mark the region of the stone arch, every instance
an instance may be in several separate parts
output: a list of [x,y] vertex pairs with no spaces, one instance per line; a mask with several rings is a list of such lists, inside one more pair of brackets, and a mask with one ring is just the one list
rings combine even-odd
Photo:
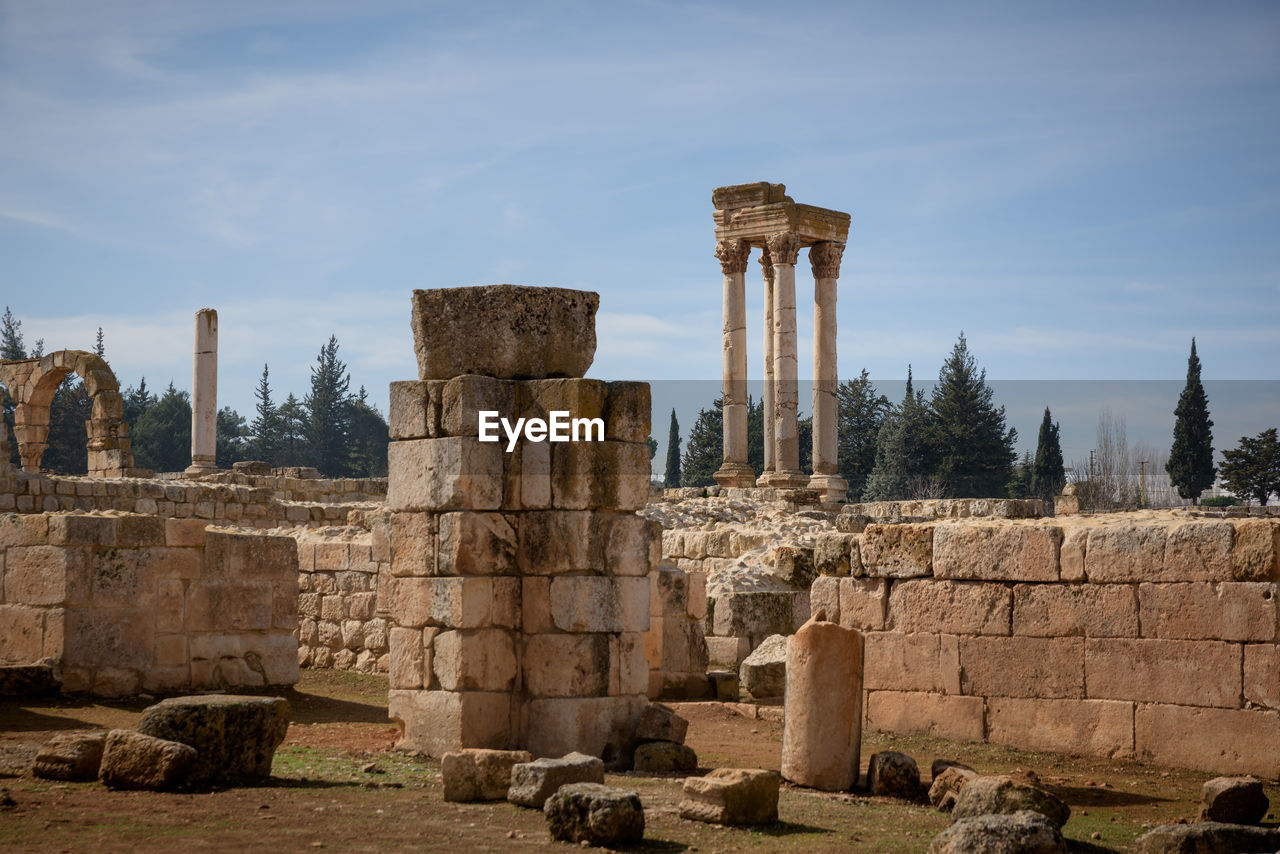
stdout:
[[59,350],[38,358],[0,362],[0,383],[7,387],[16,404],[14,431],[23,471],[37,474],[47,443],[50,425],[50,407],[55,392],[68,373],[74,372],[81,377],[92,402],[91,418],[86,424],[88,440],[87,474],[94,477],[124,477],[134,467],[127,425],[123,420],[123,400],[116,377],[106,361],[94,353],[77,350]]

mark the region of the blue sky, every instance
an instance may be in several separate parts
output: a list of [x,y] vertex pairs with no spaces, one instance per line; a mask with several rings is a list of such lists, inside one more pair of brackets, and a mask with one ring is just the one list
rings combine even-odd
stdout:
[[[1280,5],[1273,3],[1123,3],[393,2],[0,2],[0,298],[49,349],[90,348],[98,325],[121,382],[189,385],[193,312],[209,304],[221,318],[220,402],[249,415],[262,363],[270,363],[275,391],[305,393],[310,363],[333,332],[354,378],[385,411],[387,383],[415,375],[408,316],[412,288],[507,282],[593,289],[602,295],[595,377],[711,381],[720,375],[720,273],[712,252],[711,189],[759,179],[785,183],[796,201],[848,211],[853,219],[839,287],[839,354],[842,377],[868,367],[873,378],[933,377],[961,331],[991,378],[1007,380],[1180,380],[1194,334],[1208,379],[1280,380]],[[812,280],[803,261],[798,272],[801,366],[809,364]],[[760,329],[760,287],[753,263],[748,292],[750,330]]]

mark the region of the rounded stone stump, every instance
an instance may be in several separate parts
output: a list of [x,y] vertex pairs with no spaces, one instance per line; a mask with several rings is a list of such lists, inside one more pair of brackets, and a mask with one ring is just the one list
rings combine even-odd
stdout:
[[550,287],[503,285],[413,290],[411,323],[420,380],[443,380],[470,374],[506,379],[582,378],[593,361],[596,345],[595,316],[599,302],[598,293]]
[[798,784],[826,791],[848,791],[856,784],[859,775],[863,671],[863,639],[859,631],[811,618],[788,640],[785,703],[781,773],[785,779]]

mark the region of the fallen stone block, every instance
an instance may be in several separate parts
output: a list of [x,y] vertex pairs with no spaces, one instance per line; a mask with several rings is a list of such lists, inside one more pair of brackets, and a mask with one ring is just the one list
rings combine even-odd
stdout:
[[720,768],[703,777],[690,777],[685,780],[679,810],[682,818],[725,825],[742,825],[770,823],[776,821],[780,777],[776,772],[756,769],[740,769]]
[[507,800],[517,805],[540,809],[545,805],[546,800],[562,786],[575,783],[604,783],[604,766],[602,760],[596,757],[574,752],[559,758],[542,758],[526,763],[519,763],[513,766]]
[[935,837],[928,849],[929,854],[1066,854],[1068,849],[1059,829],[1050,821],[1037,812],[1021,811],[1006,815],[979,815],[959,820]]
[[637,793],[596,783],[576,783],[563,786],[547,799],[543,809],[552,839],[594,845],[607,845],[638,841],[643,838],[645,824],[643,808]]
[[633,769],[639,771],[658,773],[693,772],[697,769],[697,754],[686,745],[665,741],[656,741],[642,744],[637,747],[634,754]]
[[196,749],[199,755],[191,771],[191,781],[196,783],[232,781],[244,778],[260,778],[269,776],[275,750],[284,739],[290,720],[289,703],[282,698],[229,695],[200,695],[167,699],[144,710],[136,729],[139,733],[186,744]]
[[918,766],[912,757],[896,751],[884,751],[872,755],[869,760],[867,779],[868,788],[871,795],[894,797],[911,800],[918,796],[920,788],[920,776]]
[[24,665],[8,665],[0,666],[0,696],[31,696],[46,696],[58,693],[61,684],[52,665],[41,663]]
[[938,778],[947,768],[954,767],[958,767],[970,771],[977,771],[971,767],[960,762],[943,758],[936,758],[931,764],[930,772],[932,780]]
[[786,658],[787,636],[775,634],[765,639],[742,663],[740,669],[740,685],[754,700],[784,696],[786,683]]
[[102,783],[111,788],[128,789],[173,790],[190,782],[190,774],[198,758],[196,749],[186,744],[154,737],[130,730],[117,729],[109,732],[105,737],[99,777]]
[[69,781],[90,781],[98,778],[105,744],[106,733],[71,733],[55,735],[37,754],[31,769],[34,776],[46,779]]
[[1273,852],[1280,849],[1280,829],[1213,822],[1201,822],[1181,825],[1167,825],[1155,828],[1137,839],[1137,854],[1256,854],[1260,852]]
[[968,781],[979,776],[976,771],[958,765],[946,767],[933,778],[928,795],[931,805],[944,812],[950,812],[954,807],[960,793]]
[[531,762],[534,758],[528,751],[520,750],[513,751],[482,749],[466,749],[455,753],[446,753],[442,758],[442,773],[444,788],[444,800],[454,802],[505,800],[511,785],[512,769],[516,764]]
[[952,811],[953,821],[980,815],[1011,814],[1027,810],[1043,815],[1060,828],[1070,817],[1070,807],[1054,794],[1033,783],[1020,781],[1004,775],[991,776],[980,776],[968,781],[961,791]]
[[1263,819],[1269,807],[1269,801],[1264,792],[1262,780],[1251,777],[1217,777],[1206,782],[1202,789],[1202,797],[1199,815],[1199,820],[1232,824],[1257,824]]
[[667,706],[657,703],[651,703],[641,713],[637,722],[635,736],[637,741],[661,741],[684,744],[689,722]]

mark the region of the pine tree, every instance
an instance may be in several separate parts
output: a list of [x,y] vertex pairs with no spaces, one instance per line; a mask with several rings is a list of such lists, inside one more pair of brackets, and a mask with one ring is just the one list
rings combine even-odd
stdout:
[[930,400],[931,422],[930,437],[935,456],[934,474],[942,480],[949,494],[955,497],[993,497],[1006,495],[1015,457],[1016,429],[1006,428],[1005,409],[994,405],[994,390],[987,384],[985,370],[978,370],[974,357],[969,353],[965,336],[961,333],[950,357],[944,362]]
[[273,404],[269,378],[269,367],[264,362],[264,369],[255,393],[256,402],[255,409],[257,414],[249,429],[252,455],[258,460],[274,466],[279,464],[278,459],[280,448],[282,424],[279,409]]
[[886,417],[892,408],[886,396],[877,394],[869,379],[867,370],[863,369],[858,379],[845,381],[837,387],[838,418],[837,433],[837,454],[839,475],[847,481],[849,500],[860,500],[866,488],[867,481],[875,465],[877,438]]
[[1280,494],[1280,444],[1277,428],[1270,428],[1253,437],[1242,437],[1237,448],[1224,451],[1220,472],[1225,486],[1238,496],[1247,496],[1257,500],[1260,505],[1266,506],[1270,494]]
[[149,391],[144,376],[137,387],[130,387],[126,389],[123,395],[124,422],[130,425],[135,425],[144,413],[157,402],[156,396]]
[[345,473],[347,462],[347,448],[350,430],[350,378],[344,363],[337,358],[338,346],[336,336],[331,335],[327,344],[323,346],[311,371],[311,389],[304,401],[307,417],[306,435],[310,464],[327,476],[336,477]]
[[98,327],[94,351],[97,356],[101,357],[105,357],[105,348],[103,331],[101,327]]
[[764,465],[764,423],[763,400],[755,401],[749,395],[748,400],[747,432],[748,446],[748,462],[757,478],[763,473]]
[[1032,482],[1034,474],[1034,461],[1028,450],[1023,455],[1020,461],[1013,466],[1012,477],[1007,486],[1008,497],[1017,499],[1032,497]]
[[1046,506],[1051,508],[1054,497],[1060,493],[1065,484],[1065,470],[1060,441],[1059,425],[1052,421],[1050,409],[1046,407],[1039,432],[1037,445],[1029,487],[1030,495],[1048,502]]
[[717,396],[711,409],[701,409],[690,432],[681,463],[681,485],[693,487],[712,486],[716,483],[713,476],[723,462],[723,397]]
[[246,419],[229,406],[219,409],[216,415],[216,463],[219,469],[230,469],[234,463],[239,462],[247,458],[250,447],[249,431],[246,425]]
[[387,454],[389,442],[389,426],[378,411],[368,402],[366,389],[362,386],[358,394],[350,403],[350,446],[346,473],[355,477],[385,477],[388,471]]
[[28,358],[21,329],[22,323],[14,317],[9,307],[6,306],[3,317],[0,321],[0,359],[9,360],[18,360]]
[[309,421],[306,408],[291,392],[278,410],[279,420],[279,429],[276,459],[273,464],[280,467],[292,467],[305,465],[310,455],[307,439],[307,432]]
[[663,485],[667,488],[675,488],[681,486],[682,479],[681,466],[681,439],[675,410],[673,407],[671,414],[667,447],[666,465]]
[[1212,485],[1216,469],[1213,463],[1212,434],[1206,394],[1201,381],[1201,367],[1193,337],[1188,363],[1187,380],[1175,410],[1174,440],[1166,467],[1171,480],[1181,497],[1198,501],[1200,493]]
[[42,458],[41,467],[50,471],[72,475],[87,474],[87,448],[88,436],[85,423],[91,418],[92,401],[79,376],[69,371],[57,389],[50,404],[48,444]]
[[143,413],[131,430],[132,449],[137,467],[153,469],[158,472],[181,472],[189,465],[191,453],[191,409],[190,398],[187,392],[178,390],[171,381],[163,395]]
[[932,475],[932,451],[929,441],[931,417],[922,392],[914,389],[910,364],[902,404],[887,411],[876,438],[875,461],[863,493],[863,500],[881,501],[911,498]]

